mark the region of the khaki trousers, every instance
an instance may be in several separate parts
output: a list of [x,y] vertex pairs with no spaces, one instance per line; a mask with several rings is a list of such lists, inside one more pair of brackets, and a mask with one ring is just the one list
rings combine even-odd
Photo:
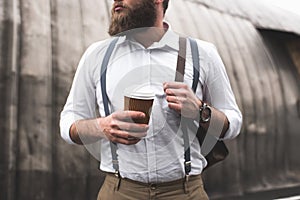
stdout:
[[190,176],[188,181],[181,179],[169,182],[154,184],[148,184],[135,181],[128,179],[123,178],[119,178],[112,174],[108,173],[102,186],[98,194],[97,200],[160,200],[208,200],[208,197],[204,189],[202,180],[201,175]]

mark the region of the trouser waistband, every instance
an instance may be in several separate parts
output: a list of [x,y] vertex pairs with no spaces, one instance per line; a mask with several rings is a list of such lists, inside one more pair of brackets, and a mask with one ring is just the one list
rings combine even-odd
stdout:
[[189,179],[183,178],[172,181],[165,182],[159,183],[145,183],[133,180],[126,178],[122,178],[116,176],[112,173],[106,173],[106,177],[104,182],[98,194],[98,200],[112,200],[110,199],[119,200],[137,200],[146,199],[153,200],[151,199],[162,200],[168,199],[175,200],[180,200],[184,199],[195,200],[209,200],[203,186],[201,175],[190,176]]
[[[188,176],[188,180],[187,177],[171,181],[165,182],[151,183],[147,183],[141,182],[126,178],[122,178],[118,177],[113,173],[105,172],[105,173],[109,179],[118,179],[123,182],[129,186],[134,186],[132,187],[139,186],[156,188],[167,187],[172,187],[179,188],[186,184],[187,181],[191,182],[200,180],[202,185],[202,181],[201,174],[197,175],[192,175]],[[186,187],[185,189],[187,189]]]

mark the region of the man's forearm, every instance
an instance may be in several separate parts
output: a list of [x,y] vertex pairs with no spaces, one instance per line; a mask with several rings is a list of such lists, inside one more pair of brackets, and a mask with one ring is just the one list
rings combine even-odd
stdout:
[[229,123],[228,119],[224,113],[220,111],[215,108],[210,106],[211,112],[211,119],[207,122],[200,122],[200,126],[202,126],[205,130],[209,132],[209,134],[213,135],[219,138],[224,138],[226,133],[229,128]]
[[70,128],[69,134],[72,141],[77,144],[81,145],[83,144],[78,133],[75,123],[73,123]]
[[104,135],[100,129],[99,127],[98,120],[100,119],[91,119],[87,120],[79,120],[72,124],[70,128],[69,133],[71,140],[75,143],[80,145],[84,144],[88,144],[96,142],[100,139],[104,137]]

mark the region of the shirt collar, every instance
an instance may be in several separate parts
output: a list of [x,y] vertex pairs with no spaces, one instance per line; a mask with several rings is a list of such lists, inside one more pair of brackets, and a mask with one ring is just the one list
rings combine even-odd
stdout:
[[[163,49],[167,47],[177,51],[179,50],[179,35],[175,33],[167,22],[163,22],[164,24],[164,26],[167,30],[159,42],[155,42],[147,49],[155,49],[159,48]],[[130,40],[125,36],[120,36],[119,41],[118,39],[117,45],[128,44],[128,43],[132,43],[135,42]]]
[[159,42],[156,42],[151,45],[152,46],[156,46],[158,48],[169,47],[173,49],[174,50],[178,51],[179,49],[179,35],[174,32],[171,28],[169,24],[166,22],[164,22],[164,26],[167,30]]

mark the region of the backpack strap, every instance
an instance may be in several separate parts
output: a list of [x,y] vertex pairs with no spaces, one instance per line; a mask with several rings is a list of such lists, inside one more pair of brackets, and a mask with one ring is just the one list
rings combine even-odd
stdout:
[[[185,67],[186,57],[186,43],[187,39],[182,37],[180,37],[179,40],[179,46],[178,59],[177,64],[175,81],[178,82],[183,82],[184,80]],[[184,167],[186,176],[188,176],[191,170],[191,160],[190,151],[189,136],[187,132],[187,127],[186,120],[182,115],[181,118],[181,129],[183,133],[184,149]]]
[[[192,88],[195,94],[197,88],[198,82],[200,75],[200,68],[199,53],[197,44],[195,40],[191,38],[188,39],[190,39],[192,55],[193,59],[193,81]],[[200,145],[201,147],[206,136],[207,131],[203,128],[200,126],[199,125],[198,131],[196,135],[198,139]]]
[[175,81],[179,82],[183,82],[184,78],[184,74],[186,58],[186,38],[180,37],[179,40],[179,50],[178,54],[177,63],[176,74]]
[[[108,103],[109,102],[106,87],[106,77],[107,67],[112,53],[118,40],[118,37],[117,37],[113,39],[109,45],[107,50],[105,54],[102,62],[101,69],[100,79],[102,96],[105,113],[105,114],[107,117],[110,113]],[[117,151],[117,147],[116,143],[110,142],[111,151],[113,167],[116,175],[119,175],[119,167]]]

